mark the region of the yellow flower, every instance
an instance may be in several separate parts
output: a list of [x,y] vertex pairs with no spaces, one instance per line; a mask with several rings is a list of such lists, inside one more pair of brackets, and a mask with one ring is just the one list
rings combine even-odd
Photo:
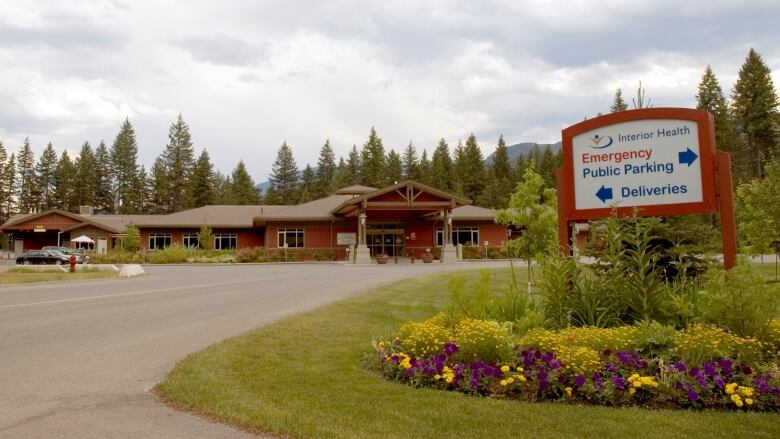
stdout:
[[740,395],[745,397],[749,397],[753,396],[753,390],[751,387],[739,386],[737,390]]
[[753,400],[750,398],[745,398],[744,402],[749,406],[753,404]]
[[452,383],[454,378],[453,376],[447,376],[445,380],[447,384],[448,383]]
[[636,392],[636,388],[632,387],[630,388],[629,389],[629,393],[630,395],[634,395]]
[[572,389],[571,387],[567,387],[564,389],[568,397],[571,397],[572,395]]
[[634,388],[641,388],[642,386],[642,382],[638,380],[635,381],[634,380],[632,384]]
[[521,382],[526,382],[527,380],[525,376],[521,375],[517,375],[517,379]]
[[725,386],[725,390],[728,395],[733,395],[738,385],[737,383],[730,383]]
[[500,370],[504,373],[508,372],[510,369],[510,367],[506,365],[502,366],[501,366]]
[[500,383],[501,386],[506,386],[508,384],[507,380],[501,380]]
[[741,406],[742,402],[741,397],[737,394],[732,394],[730,398],[737,406]]
[[434,377],[434,379],[438,381],[439,380],[441,379],[441,375],[437,374]]
[[518,367],[515,369],[519,372],[523,372],[524,369],[522,367]]
[[506,379],[506,380],[508,384],[512,384],[514,382],[514,378],[510,377]]

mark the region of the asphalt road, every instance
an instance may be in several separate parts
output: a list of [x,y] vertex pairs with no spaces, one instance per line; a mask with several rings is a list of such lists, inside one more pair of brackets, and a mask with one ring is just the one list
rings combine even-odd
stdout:
[[0,438],[242,438],[255,436],[193,415],[173,410],[158,402],[148,390],[161,381],[178,360],[211,344],[287,316],[316,308],[324,304],[403,278],[432,272],[507,265],[499,262],[486,263],[349,266],[337,264],[145,267],[149,275],[135,279],[0,288]]

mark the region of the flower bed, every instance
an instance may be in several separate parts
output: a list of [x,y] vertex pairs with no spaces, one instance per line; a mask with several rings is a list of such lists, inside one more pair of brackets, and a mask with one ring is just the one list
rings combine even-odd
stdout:
[[[736,336],[725,329],[712,326],[694,325],[686,330],[669,333],[659,328],[630,326],[609,329],[589,328],[569,328],[561,331],[533,330],[519,339],[513,338],[505,328],[493,322],[469,319],[454,322],[442,313],[424,322],[404,324],[393,342],[381,341],[373,343],[378,355],[378,367],[385,378],[419,387],[428,387],[485,396],[533,401],[555,400],[614,406],[631,405],[672,408],[712,408],[736,410],[780,411],[780,369],[777,362],[777,340],[761,341]],[[777,333],[780,321],[773,321],[770,333]]]

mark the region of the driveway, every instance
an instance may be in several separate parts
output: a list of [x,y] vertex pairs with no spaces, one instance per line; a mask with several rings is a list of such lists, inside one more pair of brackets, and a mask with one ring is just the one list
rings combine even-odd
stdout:
[[0,288],[0,438],[70,437],[75,438],[239,438],[256,436],[188,414],[172,410],[156,401],[149,389],[164,378],[176,361],[211,344],[293,314],[313,309],[333,301],[403,278],[439,271],[506,266],[505,262],[480,263],[353,266],[334,264],[196,266],[171,266],[145,267],[150,275],[137,279]]

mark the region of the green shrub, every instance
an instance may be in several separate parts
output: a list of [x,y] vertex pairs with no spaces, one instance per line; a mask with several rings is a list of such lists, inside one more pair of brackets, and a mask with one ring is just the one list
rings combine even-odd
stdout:
[[139,250],[140,246],[140,233],[138,227],[131,223],[126,227],[126,235],[121,238],[120,245],[122,249],[126,251],[133,252]]
[[268,255],[266,250],[262,247],[257,246],[252,248],[243,248],[238,251],[236,257],[236,261],[240,263],[249,263],[266,262],[268,259]]
[[507,255],[506,250],[500,246],[487,246],[487,252],[485,246],[474,245],[462,246],[462,258],[471,260],[478,259],[506,259]]
[[135,263],[137,264],[145,262],[144,257],[141,253],[127,251],[117,247],[106,253],[94,255],[91,259],[91,263],[96,264],[115,264],[113,263],[124,264]]
[[736,267],[728,271],[717,269],[710,270],[706,277],[700,299],[701,320],[705,322],[725,326],[738,335],[745,337],[751,337],[762,338],[767,330],[770,322],[776,315],[780,285],[766,283],[761,277],[751,271],[749,264],[745,260],[741,260]]
[[719,358],[736,358],[746,362],[754,364],[761,359],[765,348],[759,340],[751,337],[741,337],[731,332],[726,328],[710,325],[694,324],[684,330],[676,332],[672,354],[677,356],[692,364],[699,364]]
[[465,318],[456,325],[454,332],[454,341],[460,350],[457,354],[466,361],[475,361],[479,360],[492,363],[514,361],[512,338],[507,331],[494,322],[470,318]]
[[193,252],[188,248],[180,244],[174,244],[162,249],[152,250],[146,253],[146,262],[154,264],[163,264],[186,263]]
[[444,327],[439,325],[435,320],[430,319],[420,323],[408,322],[402,325],[398,330],[397,337],[405,350],[413,356],[425,358],[442,352],[445,343],[451,341],[453,337],[451,331]]

